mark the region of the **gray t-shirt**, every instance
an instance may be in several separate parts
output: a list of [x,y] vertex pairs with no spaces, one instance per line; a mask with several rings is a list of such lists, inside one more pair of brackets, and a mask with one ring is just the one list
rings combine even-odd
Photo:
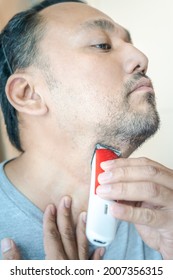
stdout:
[[[5,174],[4,169],[5,162],[0,164],[0,240],[7,237],[12,238],[16,243],[21,252],[23,259],[40,260],[44,259],[43,236],[43,212],[38,208],[26,197],[14,187]],[[115,238],[111,245],[106,248],[106,252],[103,258],[111,260],[132,260],[155,259],[162,259],[161,255],[147,246],[142,240],[133,225],[129,223],[121,221],[119,224]],[[94,247],[90,245],[90,252],[93,252]],[[1,255],[0,259],[2,259]]]

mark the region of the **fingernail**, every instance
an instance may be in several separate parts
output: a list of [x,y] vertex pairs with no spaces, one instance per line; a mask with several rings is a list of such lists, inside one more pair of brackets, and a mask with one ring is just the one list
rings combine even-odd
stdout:
[[8,251],[12,248],[12,243],[10,239],[6,238],[2,240],[1,241],[1,249],[3,253],[7,252]]
[[100,183],[103,183],[109,180],[112,176],[112,172],[104,172],[100,174],[99,173],[98,180]]
[[103,169],[107,167],[111,167],[115,162],[115,160],[110,160],[102,162],[101,161],[101,166]]
[[101,258],[102,256],[103,258],[103,256],[105,252],[105,248],[101,248],[99,253]]
[[65,197],[64,200],[64,205],[66,208],[70,208],[71,206],[71,198],[69,197]]
[[111,190],[111,185],[101,185],[103,186],[98,186],[96,190],[97,192],[98,193],[102,194],[103,193],[109,193]]

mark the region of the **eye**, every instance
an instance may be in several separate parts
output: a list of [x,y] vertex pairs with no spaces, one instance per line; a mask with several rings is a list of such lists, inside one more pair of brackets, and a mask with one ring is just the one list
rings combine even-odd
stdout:
[[112,48],[110,44],[106,43],[102,43],[100,44],[92,45],[92,47],[93,47],[107,51],[111,49]]

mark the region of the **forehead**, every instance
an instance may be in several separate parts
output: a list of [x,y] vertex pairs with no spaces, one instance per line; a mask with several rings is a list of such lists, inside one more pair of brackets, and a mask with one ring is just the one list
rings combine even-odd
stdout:
[[86,4],[71,2],[62,3],[53,5],[47,8],[40,12],[46,20],[47,26],[47,32],[50,33],[56,30],[56,34],[65,32],[67,36],[69,31],[71,33],[78,33],[87,30],[97,28],[110,31],[116,31],[125,34],[127,37],[131,35],[123,27],[116,23],[109,17],[105,14],[98,10]]

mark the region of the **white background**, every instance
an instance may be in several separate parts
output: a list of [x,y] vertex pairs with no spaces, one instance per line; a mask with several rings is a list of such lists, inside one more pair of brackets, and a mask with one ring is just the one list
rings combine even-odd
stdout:
[[[131,261],[127,260],[123,261],[113,261],[109,260],[105,261],[86,261],[88,260],[82,261],[77,260],[75,261],[70,260],[60,261],[61,260],[55,261],[51,260],[47,261],[0,261],[0,278],[6,280],[26,280],[30,279],[35,280],[48,280],[52,279],[59,280],[76,280],[80,279],[85,280],[105,280],[103,279],[114,280],[116,279],[121,280],[151,280],[155,279],[164,280],[172,280],[172,273],[170,273],[172,268],[172,261],[158,261],[152,260],[138,261],[140,260]],[[65,266],[70,270],[71,275],[44,275],[46,274],[41,275],[33,273],[29,275],[27,274],[28,269],[50,269],[52,268],[58,271],[62,271],[62,274],[65,272]],[[11,269],[15,269],[15,272],[17,267],[17,275],[11,275]],[[94,275],[87,272],[88,269],[94,270]],[[75,269],[79,270],[76,276],[75,274]],[[149,270],[146,268],[151,268],[151,274],[149,274]],[[162,270],[164,274],[157,273]],[[153,272],[157,274],[153,276]],[[127,268],[125,272],[124,268]],[[122,274],[124,272],[126,273]]]

